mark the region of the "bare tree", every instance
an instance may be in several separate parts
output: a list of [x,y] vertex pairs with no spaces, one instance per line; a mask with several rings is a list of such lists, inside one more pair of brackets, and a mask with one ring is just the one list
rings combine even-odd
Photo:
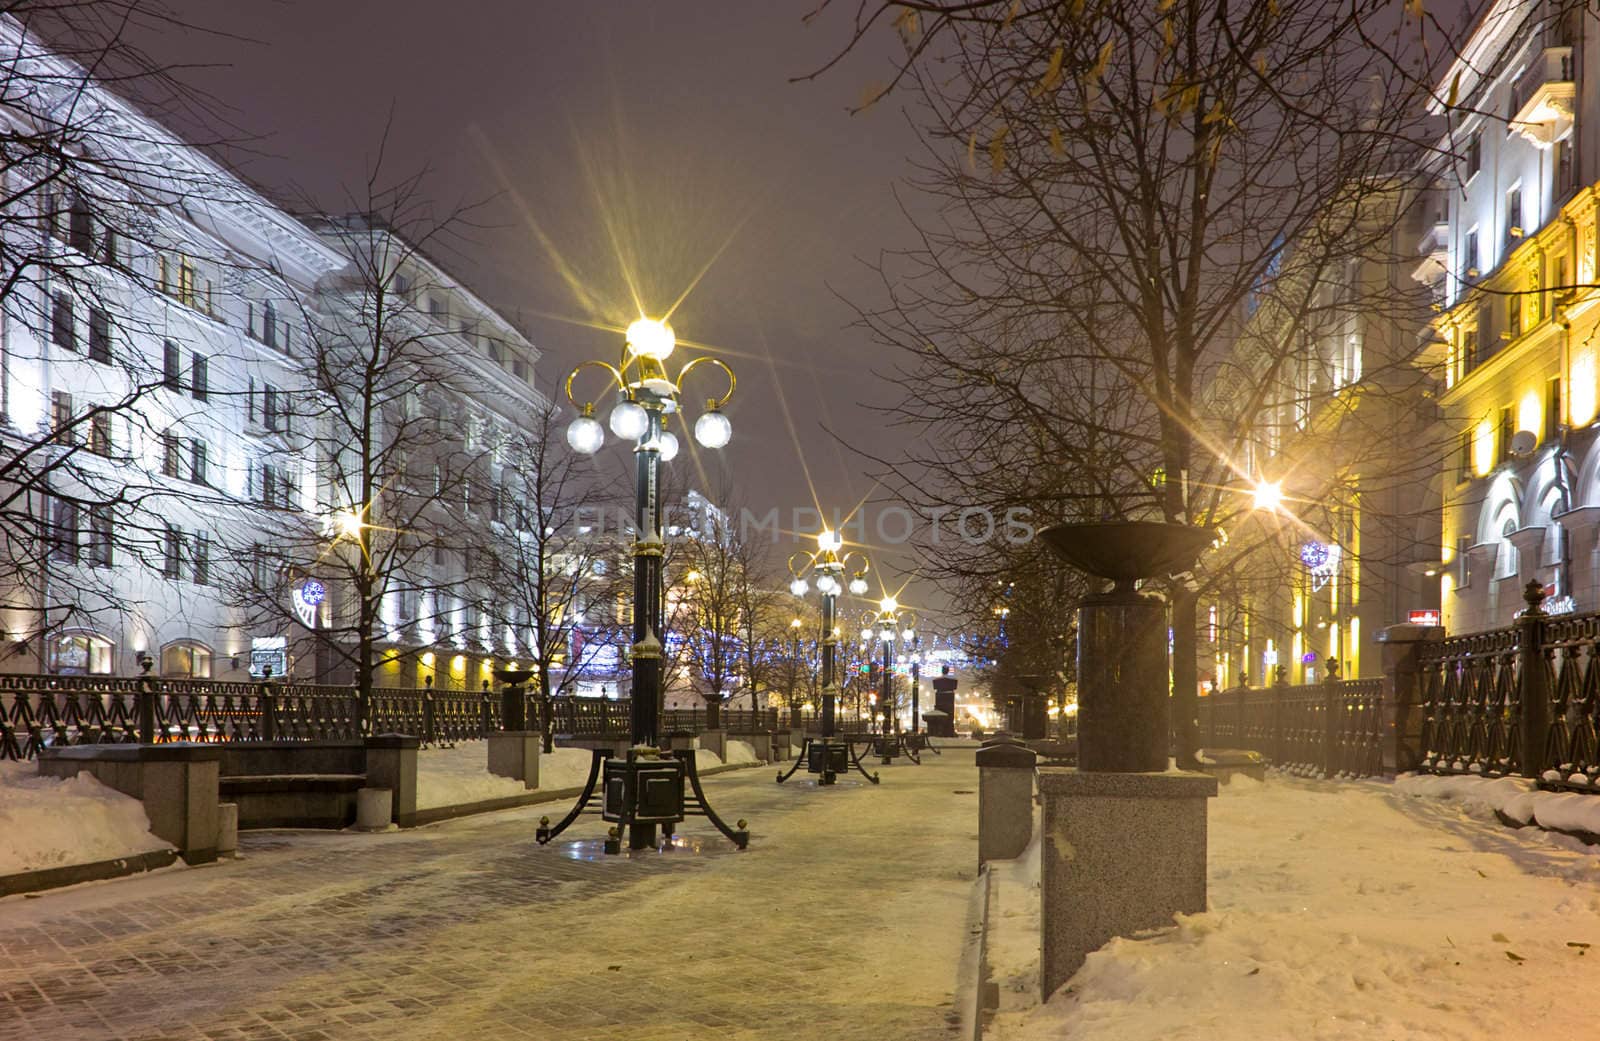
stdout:
[[[906,399],[890,413],[939,447],[893,464],[908,498],[927,484],[959,506],[1030,506],[1039,520],[1145,516],[1228,531],[1249,508],[1247,486],[1270,476],[1268,452],[1252,459],[1250,447],[1274,416],[1303,432],[1326,407],[1348,415],[1365,393],[1414,393],[1426,376],[1405,355],[1335,368],[1332,380],[1311,378],[1326,360],[1315,346],[1351,312],[1379,313],[1414,322],[1418,296],[1349,276],[1352,264],[1398,262],[1396,230],[1423,180],[1419,160],[1435,153],[1422,78],[1404,66],[1403,25],[1380,31],[1380,4],[1363,2],[1332,9],[1318,0],[1295,0],[1231,9],[1182,0],[1165,4],[920,4],[901,28],[913,45],[900,81],[914,91],[926,148],[916,186],[929,207],[915,214],[920,246],[883,263],[887,305],[864,316],[879,337],[903,352],[895,379]],[[1192,755],[1192,700],[1197,684],[1196,598],[1208,572],[1168,583],[1175,640],[1173,675],[1181,755]],[[1393,459],[1389,444],[1352,444],[1331,470],[1353,475],[1366,459]],[[1225,414],[1206,409],[1201,391],[1221,379],[1237,385]],[[1416,474],[1436,472],[1444,447],[1421,445],[1407,459]],[[1238,539],[1208,566],[1225,572],[1251,540]],[[1279,321],[1248,323],[1268,299]],[[1248,325],[1254,340],[1246,355],[1235,350]],[[949,28],[928,42],[924,25]]]

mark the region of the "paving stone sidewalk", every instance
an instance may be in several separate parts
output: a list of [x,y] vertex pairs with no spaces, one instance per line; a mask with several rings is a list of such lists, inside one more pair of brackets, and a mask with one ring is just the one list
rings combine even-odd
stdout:
[[752,848],[737,853],[702,820],[691,819],[682,832],[700,848],[622,858],[600,856],[601,821],[587,818],[549,848],[536,845],[532,829],[549,807],[533,807],[380,836],[274,832],[245,834],[243,860],[0,902],[0,1039],[294,1039],[483,1039],[719,1038],[929,1039],[947,1035],[963,921],[976,861],[976,774],[970,750],[883,768],[880,788],[853,781],[819,791],[801,773],[780,787],[767,767],[709,778],[708,795],[719,813],[751,820]]

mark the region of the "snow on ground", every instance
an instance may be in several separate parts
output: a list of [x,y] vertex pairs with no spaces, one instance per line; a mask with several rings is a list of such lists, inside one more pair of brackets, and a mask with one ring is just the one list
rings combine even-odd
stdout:
[[742,740],[730,739],[727,743],[727,764],[739,764],[754,763],[759,761],[755,753],[754,746],[750,743]]
[[1021,856],[1011,861],[990,861],[991,883],[985,958],[990,978],[998,987],[1000,1012],[1021,1010],[1037,1004],[1040,922],[1041,842],[1042,830],[1039,812],[1036,808],[1032,841]]
[[141,801],[109,788],[86,772],[69,779],[39,777],[34,762],[0,762],[0,875],[95,863],[172,847],[152,834]]
[[[467,804],[525,794],[527,790],[522,781],[489,774],[487,762],[487,741],[468,741],[451,748],[432,748],[419,751],[417,809],[424,809]],[[582,787],[587,781],[592,759],[591,750],[579,748],[558,748],[550,753],[542,753],[540,759],[539,791],[552,791]],[[729,742],[732,762],[755,762],[753,748],[746,742]],[[723,765],[723,760],[711,750],[697,750],[697,766],[702,771]],[[748,759],[737,758],[741,744]]]
[[1468,776],[1440,776],[1409,774],[1396,779],[1395,790],[1406,795],[1457,800],[1471,813],[1477,814],[1498,812],[1521,824],[1535,823],[1546,828],[1600,835],[1600,797],[1586,793],[1537,791],[1531,779],[1505,777],[1496,779]]
[[1264,784],[1236,777],[1210,805],[1210,912],[1178,918],[1176,926],[1143,940],[1117,939],[1090,955],[1084,967],[1046,1005],[997,1017],[990,1041],[1147,1041],[1297,1039],[1312,1041],[1435,1041],[1446,1038],[1543,1038],[1583,1036],[1594,1027],[1592,995],[1600,973],[1600,857],[1569,838],[1487,822],[1458,803],[1404,797],[1383,783],[1327,784],[1274,776]]

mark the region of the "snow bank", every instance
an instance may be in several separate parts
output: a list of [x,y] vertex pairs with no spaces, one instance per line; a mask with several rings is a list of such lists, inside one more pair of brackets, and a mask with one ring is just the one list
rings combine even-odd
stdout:
[[724,765],[723,759],[710,749],[696,749],[696,766],[698,771],[702,772]]
[[85,772],[68,779],[39,777],[34,763],[0,762],[0,874],[11,874],[100,862],[173,847],[151,834],[142,802],[109,788]]
[[1503,777],[1492,779],[1468,776],[1443,776],[1408,774],[1396,779],[1394,790],[1400,794],[1458,800],[1471,810],[1496,812],[1520,824],[1536,824],[1549,829],[1600,835],[1600,795],[1574,792],[1549,792],[1537,790],[1532,779]]
[[[1410,813],[1384,786],[1301,781],[1275,776],[1263,784],[1231,782],[1210,806],[1209,910],[1139,939],[1117,939],[1089,955],[1082,969],[1044,1004],[996,1015],[988,1041],[1224,1041],[1303,1038],[1319,1041],[1437,1041],[1442,1038],[1522,1038],[1584,1036],[1593,1029],[1593,1006],[1571,995],[1592,992],[1596,969],[1591,944],[1600,948],[1600,856],[1575,851],[1536,831],[1510,831],[1491,819]],[[1476,797],[1510,801],[1525,793],[1517,783],[1488,782]]]
[[758,762],[753,745],[748,742],[740,740],[728,740],[727,745],[727,764],[742,764]]
[[1038,1004],[1038,967],[1040,956],[1040,896],[1042,823],[1036,810],[1032,841],[1022,854],[1013,860],[988,862],[991,882],[986,953],[987,976],[997,985],[1000,995],[999,1011],[1004,1013]]
[[[424,749],[418,753],[418,810],[466,804],[526,794],[528,790],[520,780],[493,775],[488,772],[486,741],[472,741],[447,749]],[[539,792],[578,788],[586,782],[592,757],[588,748],[558,748],[550,753],[542,753],[540,759]]]

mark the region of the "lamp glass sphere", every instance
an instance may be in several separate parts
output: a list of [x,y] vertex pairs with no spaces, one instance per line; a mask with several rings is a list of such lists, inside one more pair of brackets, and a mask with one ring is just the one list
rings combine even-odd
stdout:
[[790,590],[793,595],[798,596],[802,596],[808,591],[808,582],[803,578],[796,577],[790,584]]
[[604,442],[604,430],[599,421],[591,416],[583,415],[574,419],[567,429],[566,436],[569,446],[576,452],[587,455],[597,452]]
[[680,445],[676,435],[669,431],[663,430],[656,440],[655,445],[660,454],[661,462],[671,462],[678,454]]
[[817,536],[818,548],[824,552],[836,552],[842,548],[843,542],[842,538],[838,533],[828,529],[823,529]]
[[657,319],[641,318],[630,324],[626,333],[628,348],[633,354],[658,361],[663,360],[671,354],[675,346],[675,337],[670,325]]
[[908,627],[903,630],[902,631],[901,635],[905,641],[911,641],[915,636],[915,629]]
[[898,609],[898,602],[894,597],[890,596],[880,600],[879,604],[881,612],[887,614],[892,613]]
[[712,410],[701,415],[695,423],[694,436],[701,445],[709,449],[719,449],[728,444],[731,439],[731,423],[726,415],[717,410]]
[[856,575],[849,583],[849,591],[852,595],[859,596],[864,596],[868,590],[868,583],[865,578]]
[[874,630],[870,627],[864,627],[861,631],[861,639],[864,643],[870,641],[874,635]]
[[644,435],[649,427],[649,415],[642,406],[633,401],[623,401],[614,408],[609,417],[610,430],[619,437],[628,440],[636,440]]

